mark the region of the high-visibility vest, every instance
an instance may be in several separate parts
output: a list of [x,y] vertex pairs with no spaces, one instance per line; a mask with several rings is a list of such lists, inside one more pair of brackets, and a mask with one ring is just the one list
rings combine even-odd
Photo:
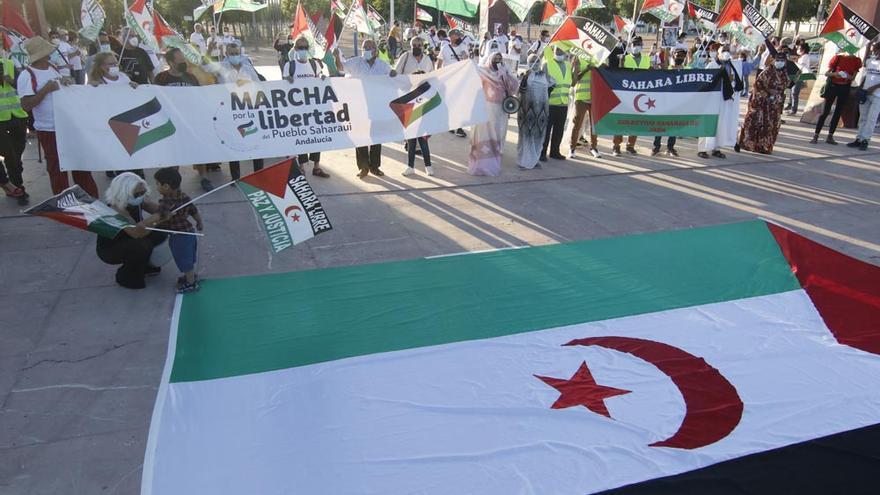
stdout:
[[591,68],[588,68],[576,85],[575,90],[575,100],[580,101],[591,102]]
[[380,50],[378,50],[377,53],[379,59],[384,61],[390,65],[392,64],[392,60],[389,52]]
[[[572,64],[566,61],[559,62],[554,59],[549,59],[547,63],[548,74],[555,79],[556,83],[551,93],[549,100],[549,105],[554,106],[568,106],[570,98],[569,94],[572,81]],[[565,73],[563,74],[560,65],[565,66]]]
[[[22,109],[19,96],[17,95],[16,88],[4,82],[0,83],[0,122],[6,122],[10,120],[14,117],[19,118],[27,118],[27,113]],[[14,66],[12,60],[3,58],[0,61],[3,68],[3,74],[8,76],[14,79]]]
[[632,54],[626,54],[624,61],[624,68],[633,69],[650,69],[650,57],[646,55],[642,54],[638,64],[636,63],[635,58]]

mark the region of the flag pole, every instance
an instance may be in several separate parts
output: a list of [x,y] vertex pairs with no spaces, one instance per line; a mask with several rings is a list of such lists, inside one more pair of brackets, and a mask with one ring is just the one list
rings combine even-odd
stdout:
[[204,236],[204,234],[202,233],[189,232],[169,230],[165,229],[150,227],[144,227],[145,230],[160,232],[174,234],[179,234],[197,236]]
[[128,25],[128,21],[127,16],[129,11],[128,2],[127,0],[124,0],[124,8],[123,19],[126,25],[125,33],[126,34],[122,42],[118,58],[119,63],[121,63],[122,54],[129,38],[131,29]]
[[214,189],[196,197],[172,210],[170,214],[173,214],[185,207],[193,203],[198,200],[210,195],[224,188],[236,183],[236,180],[233,180],[215,188]]

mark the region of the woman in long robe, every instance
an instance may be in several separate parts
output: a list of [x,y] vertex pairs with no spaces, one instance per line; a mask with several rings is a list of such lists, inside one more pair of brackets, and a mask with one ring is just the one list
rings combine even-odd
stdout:
[[502,109],[501,103],[506,96],[515,94],[518,86],[516,75],[512,74],[502,61],[502,56],[496,43],[490,46],[485,55],[481,60],[478,68],[486,98],[486,108],[488,121],[474,126],[471,135],[471,148],[468,160],[468,173],[472,175],[497,176],[501,174],[501,161],[507,128],[508,116]]
[[764,154],[771,154],[779,132],[781,116],[783,109],[784,91],[790,85],[789,80],[785,67],[785,54],[780,52],[775,59],[768,58],[768,62],[755,81],[753,93],[749,101],[748,109],[740,135],[739,142],[741,149]]
[[520,90],[521,105],[517,116],[519,131],[517,150],[519,167],[525,169],[533,169],[538,165],[549,116],[549,91],[555,85],[555,81],[541,65],[541,58],[535,54],[528,56],[528,64],[529,70],[521,77]]
[[723,99],[719,113],[716,135],[709,137],[702,137],[698,139],[698,157],[707,158],[711,156],[718,158],[727,158],[721,150],[722,147],[732,147],[737,143],[738,135],[738,129],[740,94],[743,89],[743,83],[739,73],[731,61],[730,49],[728,45],[724,45],[718,49],[716,59],[706,65],[705,69],[722,69],[722,93]]

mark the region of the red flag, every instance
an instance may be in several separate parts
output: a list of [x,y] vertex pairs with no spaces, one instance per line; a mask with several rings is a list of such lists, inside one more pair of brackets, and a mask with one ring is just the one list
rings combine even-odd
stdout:
[[453,29],[458,28],[458,24],[455,20],[455,19],[451,17],[446,13],[444,11],[444,16],[449,26]]
[[546,0],[544,6],[542,17],[542,23],[544,23],[553,17],[559,15],[563,14],[560,8],[555,5],[551,0]]
[[295,39],[301,32],[310,32],[308,18],[306,13],[300,2],[298,1],[291,30],[291,34]]
[[566,7],[566,14],[569,16],[573,15],[573,14],[580,4],[580,0],[567,0],[565,1]]
[[27,22],[17,10],[13,9],[11,0],[4,0],[2,8],[2,14],[0,14],[0,24],[7,28],[15,31],[27,38],[33,37],[34,33]]

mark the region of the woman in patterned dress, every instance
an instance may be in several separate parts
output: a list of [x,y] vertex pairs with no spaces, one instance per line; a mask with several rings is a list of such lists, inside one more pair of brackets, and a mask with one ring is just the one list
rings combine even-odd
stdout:
[[517,117],[519,132],[517,147],[518,163],[519,167],[525,169],[532,169],[538,166],[549,115],[549,90],[555,85],[555,81],[541,65],[542,59],[536,53],[528,56],[528,70],[522,77],[519,90],[520,92],[521,104]]
[[764,69],[755,80],[754,90],[749,101],[748,109],[740,135],[738,143],[741,149],[764,154],[771,154],[780,128],[780,121],[783,108],[784,92],[791,84],[785,68],[786,64],[786,55],[780,51],[774,59],[769,59]]

